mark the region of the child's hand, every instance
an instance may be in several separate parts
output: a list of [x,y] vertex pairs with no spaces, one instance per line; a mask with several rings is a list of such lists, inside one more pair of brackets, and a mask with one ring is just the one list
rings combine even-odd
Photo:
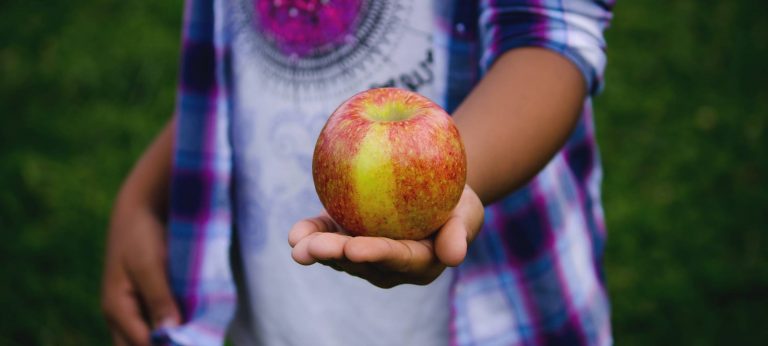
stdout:
[[300,221],[293,226],[289,234],[289,243],[293,247],[292,256],[297,263],[308,265],[318,262],[339,270],[364,279],[379,287],[390,288],[405,283],[425,285],[437,278],[447,266],[457,266],[465,259],[468,245],[475,237],[483,224],[484,210],[481,201],[472,189],[466,186],[458,204],[448,221],[430,238],[418,241],[410,240],[396,240],[378,237],[350,237],[326,214]]
[[151,328],[166,327],[180,322],[180,316],[172,295],[166,274],[166,265],[165,260],[166,252],[163,238],[165,233],[164,226],[160,220],[149,211],[137,210],[126,211],[122,213],[118,209],[111,225],[103,280],[102,307],[112,333],[114,345],[149,345]]
[[172,149],[175,128],[171,120],[145,153],[125,182],[117,198],[110,225],[103,278],[102,297],[102,308],[109,325],[115,345],[150,345],[150,328],[167,327],[180,322],[180,315],[171,292],[166,272],[165,225],[160,215],[168,214],[164,207],[168,205]]

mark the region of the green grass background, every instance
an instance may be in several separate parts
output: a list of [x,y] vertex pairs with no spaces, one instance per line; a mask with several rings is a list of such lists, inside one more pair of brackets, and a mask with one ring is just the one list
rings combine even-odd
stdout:
[[[598,134],[605,166],[604,200],[609,230],[606,265],[612,303],[615,340],[621,345],[681,344],[685,345],[768,344],[768,151],[768,3],[755,1],[663,0],[619,1],[609,33],[609,62],[606,91],[596,101]],[[0,345],[102,345],[109,339],[97,305],[104,235],[112,199],[123,176],[172,111],[178,56],[181,1],[93,1],[31,0],[0,2],[0,283]]]

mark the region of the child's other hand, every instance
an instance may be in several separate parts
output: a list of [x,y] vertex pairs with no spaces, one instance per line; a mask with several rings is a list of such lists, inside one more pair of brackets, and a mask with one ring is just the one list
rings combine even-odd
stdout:
[[109,325],[115,345],[150,345],[150,329],[171,326],[179,323],[180,315],[171,293],[166,274],[166,254],[164,238],[165,232],[163,223],[149,210],[118,207],[113,217],[108,240],[102,292],[102,308]]
[[165,224],[160,215],[167,215],[173,144],[175,130],[174,121],[171,120],[139,160],[118,194],[112,215],[107,242],[102,288],[102,309],[108,323],[115,345],[150,345],[150,328],[167,327],[180,323],[180,314],[171,293],[166,273]]
[[379,287],[388,288],[407,283],[411,284],[426,285],[438,277],[447,266],[457,266],[464,260],[469,243],[475,238],[483,223],[484,211],[481,201],[472,189],[466,186],[458,204],[449,219],[433,236],[423,240],[396,240],[379,237],[350,237],[326,214],[300,221],[293,226],[289,234],[289,242],[293,249],[292,256],[297,263],[309,265],[317,262],[362,278]]

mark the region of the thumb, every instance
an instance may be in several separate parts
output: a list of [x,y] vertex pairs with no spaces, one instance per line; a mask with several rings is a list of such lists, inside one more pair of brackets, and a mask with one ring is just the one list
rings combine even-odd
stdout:
[[149,315],[153,328],[165,328],[177,326],[181,323],[181,317],[175,300],[172,294],[166,273],[165,267],[162,265],[152,266],[146,265],[134,271],[133,279]]
[[476,236],[482,226],[484,218],[484,209],[481,201],[474,191],[466,184],[462,195],[450,218],[438,233],[435,240],[435,251],[438,258],[442,263],[451,266],[457,266],[462,263],[467,253],[469,244]]
[[448,266],[458,266],[464,259],[466,255],[468,246],[467,239],[467,230],[462,221],[459,217],[451,217],[438,233],[435,239],[435,252],[440,262]]

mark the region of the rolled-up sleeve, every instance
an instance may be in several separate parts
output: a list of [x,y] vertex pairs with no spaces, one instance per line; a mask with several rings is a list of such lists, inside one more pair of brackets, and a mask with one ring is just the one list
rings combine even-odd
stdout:
[[529,46],[546,48],[561,54],[575,64],[584,76],[587,88],[593,95],[603,88],[603,78],[606,62],[604,31],[608,26],[612,18],[613,0],[594,1],[586,0],[483,0],[480,7],[479,27],[483,46],[483,53],[481,59],[481,68],[486,72],[499,57],[510,49]]

